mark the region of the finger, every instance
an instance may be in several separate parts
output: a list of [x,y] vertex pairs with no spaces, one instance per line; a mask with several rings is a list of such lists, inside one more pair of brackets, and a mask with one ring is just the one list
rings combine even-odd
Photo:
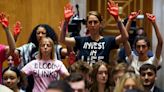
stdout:
[[138,10],[138,14],[142,13],[142,10]]

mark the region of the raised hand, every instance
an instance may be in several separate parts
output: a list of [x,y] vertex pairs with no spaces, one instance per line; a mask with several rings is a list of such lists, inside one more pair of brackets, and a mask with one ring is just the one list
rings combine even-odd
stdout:
[[8,28],[9,24],[8,18],[2,11],[0,14],[0,22],[4,28]]
[[146,14],[146,15],[149,21],[150,20],[151,22],[155,22],[156,18],[153,14],[147,13]]
[[136,18],[141,12],[141,10],[137,11],[139,12],[131,12],[131,13],[128,17],[128,19],[132,20]]
[[21,26],[21,22],[19,21],[17,21],[16,24],[15,23],[13,29],[14,37],[19,35],[21,31],[22,27]]
[[73,11],[73,7],[69,2],[64,8],[64,16],[66,21],[69,22],[70,18],[72,17],[74,13]]
[[114,20],[118,19],[118,4],[115,4],[114,1],[110,0],[108,2],[108,4],[107,9],[109,14],[110,14],[116,19]]

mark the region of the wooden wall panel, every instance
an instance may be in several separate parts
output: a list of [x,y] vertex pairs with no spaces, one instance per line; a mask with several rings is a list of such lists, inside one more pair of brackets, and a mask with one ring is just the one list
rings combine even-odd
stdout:
[[[18,39],[16,44],[17,46],[18,47],[26,43],[27,43],[29,35],[30,35],[33,28],[38,24],[42,23],[46,23],[50,25],[51,27],[55,29],[55,30],[58,34],[58,36],[60,32],[58,28],[59,24],[60,21],[64,19],[63,15],[64,5],[70,0],[0,0],[0,12],[3,12],[8,14],[9,16],[10,29],[12,29],[14,23],[19,20],[22,24],[22,31]],[[0,27],[0,44],[5,44],[7,45],[6,35],[1,26]],[[7,62],[3,63],[4,67],[7,67]]]
[[[21,46],[22,44],[26,43],[31,32],[34,27],[38,24],[42,23],[46,23],[53,27],[58,34],[60,33],[58,29],[59,23],[62,19],[63,21],[63,9],[64,5],[69,1],[67,0],[0,0],[0,12],[4,12],[8,14],[9,16],[10,27],[11,29],[13,25],[17,20],[21,21],[23,28],[21,33],[19,37],[17,42],[17,46]],[[0,29],[0,44],[7,44],[6,40],[5,31],[4,33],[1,26]]]

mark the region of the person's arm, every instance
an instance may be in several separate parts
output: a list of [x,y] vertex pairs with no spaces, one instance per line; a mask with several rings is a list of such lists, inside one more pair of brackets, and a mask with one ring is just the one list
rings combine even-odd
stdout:
[[[128,21],[126,25],[126,29],[128,32],[131,26],[132,20],[136,18],[138,15],[138,13],[139,15],[141,11],[140,10],[137,12],[132,12],[128,17]],[[132,57],[131,52],[132,50],[129,42],[127,41],[122,43],[124,44],[123,45],[125,49],[126,55],[128,57],[128,61],[132,62],[130,61],[132,61]]]
[[16,48],[14,39],[10,31],[9,30],[9,22],[7,17],[4,13],[0,13],[0,23],[2,24],[3,28],[5,31],[7,38],[7,40],[9,47],[7,50],[8,50],[6,54],[8,55],[9,54],[11,53],[9,52],[13,53],[15,49]]
[[65,66],[62,62],[60,62],[61,64],[60,73],[63,78],[68,77],[70,74]]
[[139,12],[130,12],[132,13],[128,16],[128,20],[126,26],[126,30],[129,31],[131,26],[132,21],[135,19],[136,19],[136,18],[141,12],[141,10],[137,11]]
[[110,15],[111,14],[114,18],[117,23],[118,23],[118,27],[120,31],[121,35],[117,36],[116,39],[116,44],[123,43],[121,42],[126,42],[127,41],[129,36],[123,24],[119,15],[118,14],[118,4],[115,4],[114,1],[110,0],[108,2],[108,8],[107,9]]
[[[159,29],[156,23],[156,17],[153,15],[149,13],[146,13],[146,15],[148,19],[152,24],[155,30],[155,31],[157,38],[158,41],[155,54],[156,58],[159,60],[161,55],[163,44],[163,40],[161,35],[159,31]],[[157,64],[159,63],[157,62],[156,62]]]
[[133,59],[132,54],[132,50],[129,42],[127,41],[125,42],[123,42],[123,47],[124,45],[126,56],[128,57],[127,60],[128,58],[127,62],[128,60],[130,64],[132,61],[132,57]]
[[70,46],[74,46],[75,45],[75,41],[74,37],[66,37],[66,31],[68,27],[68,24],[70,19],[73,15],[73,8],[71,4],[67,4],[64,8],[64,14],[65,20],[63,24],[64,25],[60,25],[62,26],[61,31],[60,38],[60,42],[66,45]]

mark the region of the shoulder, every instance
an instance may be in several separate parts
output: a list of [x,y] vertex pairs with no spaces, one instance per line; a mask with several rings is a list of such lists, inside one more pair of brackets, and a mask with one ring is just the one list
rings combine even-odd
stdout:
[[164,90],[162,90],[162,89],[155,86],[154,89],[154,91],[152,92],[164,92]]
[[20,49],[25,48],[23,49],[28,48],[36,47],[34,43],[30,42],[30,43],[25,44],[17,48],[18,49]]
[[9,92],[14,92],[12,90],[5,86],[0,84],[0,92],[4,92],[2,91]]

